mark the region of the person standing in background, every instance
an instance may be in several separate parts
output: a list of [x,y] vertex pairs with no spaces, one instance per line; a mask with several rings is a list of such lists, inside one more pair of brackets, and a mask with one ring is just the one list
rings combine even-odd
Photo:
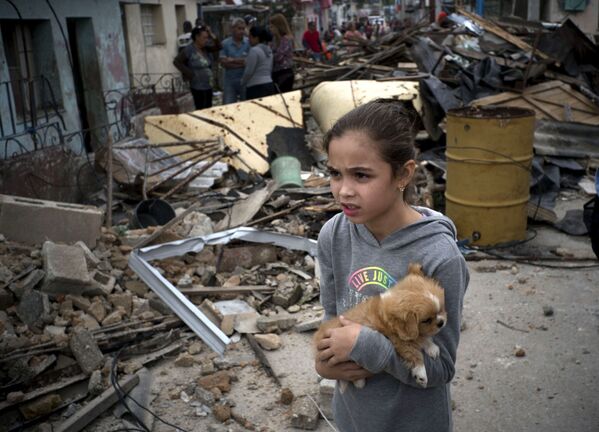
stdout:
[[223,86],[223,104],[229,104],[244,100],[244,93],[241,83],[241,79],[244,73],[245,61],[250,49],[249,39],[246,36],[246,25],[243,19],[238,18],[233,21],[232,26],[232,35],[223,41],[220,53],[220,62],[224,69]]
[[245,63],[245,69],[240,83],[246,87],[246,100],[249,100],[275,94],[276,90],[272,80],[272,72],[273,58],[272,51],[268,44],[272,40],[272,36],[268,30],[261,26],[253,26],[250,30],[249,35],[249,39],[251,47]]
[[292,33],[285,16],[279,13],[274,15],[270,19],[270,29],[274,37],[273,44],[273,66],[272,79],[280,92],[288,92],[292,90],[294,81],[293,60],[293,54],[294,46]]
[[181,34],[177,37],[177,41],[178,51],[179,51],[190,44],[191,44],[191,31],[193,30],[193,26],[191,22],[189,21],[184,21],[183,26],[183,33]]
[[303,46],[306,50],[308,55],[314,60],[320,62],[322,61],[322,54],[323,50],[319,32],[316,30],[316,22],[312,21],[308,23],[308,29],[304,33],[302,39]]
[[[195,109],[202,109],[212,107],[213,83],[213,74],[212,69],[213,59],[207,48],[208,42],[211,38],[209,30],[205,27],[195,27],[191,33],[191,44],[183,48],[175,58],[173,62],[174,66],[181,72],[184,78],[190,82],[190,88],[194,101]],[[213,39],[213,46],[220,48],[220,41]]]

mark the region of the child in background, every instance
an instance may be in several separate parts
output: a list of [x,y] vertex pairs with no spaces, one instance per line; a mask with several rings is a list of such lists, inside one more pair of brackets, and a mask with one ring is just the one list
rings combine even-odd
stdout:
[[[392,100],[376,100],[356,108],[342,117],[325,135],[324,147],[327,152],[332,193],[343,209],[323,226],[318,239],[318,258],[320,266],[321,302],[325,311],[325,321],[340,314],[343,327],[329,330],[326,337],[318,344],[315,365],[316,371],[325,378],[350,381],[366,378],[366,387],[359,389],[351,385],[341,394],[337,387],[333,400],[334,419],[339,431],[378,431],[440,432],[452,430],[450,383],[454,375],[463,300],[469,279],[467,266],[456,244],[456,229],[446,216],[427,208],[412,206],[406,202],[406,191],[414,174],[416,166],[410,113],[399,102]],[[425,365],[428,378],[427,389],[419,386],[389,340],[376,331],[343,318],[343,313],[369,296],[382,294],[407,274],[408,264],[421,263],[425,274],[436,279],[444,289],[448,323],[433,340],[440,348],[440,356],[434,360],[425,354]]]

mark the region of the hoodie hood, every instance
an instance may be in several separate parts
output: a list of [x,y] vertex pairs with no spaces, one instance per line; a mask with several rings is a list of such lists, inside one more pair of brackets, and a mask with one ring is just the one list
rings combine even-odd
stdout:
[[412,208],[422,215],[421,219],[409,225],[394,232],[387,237],[380,243],[368,229],[363,224],[351,224],[357,235],[361,237],[363,241],[372,246],[395,250],[396,249],[406,247],[425,238],[432,239],[435,237],[445,237],[453,241],[457,240],[457,231],[455,226],[451,220],[441,213],[425,207],[412,206]]
[[261,49],[267,58],[271,56],[272,54],[272,49],[267,45],[263,43],[261,43],[257,45],[257,48]]

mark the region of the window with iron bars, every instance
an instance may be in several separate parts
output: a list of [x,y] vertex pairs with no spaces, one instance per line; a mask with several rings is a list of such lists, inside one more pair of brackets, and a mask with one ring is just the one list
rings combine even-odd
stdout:
[[144,42],[146,46],[158,45],[166,43],[162,13],[161,5],[150,5],[145,4],[141,5],[141,18],[142,30],[144,37]]

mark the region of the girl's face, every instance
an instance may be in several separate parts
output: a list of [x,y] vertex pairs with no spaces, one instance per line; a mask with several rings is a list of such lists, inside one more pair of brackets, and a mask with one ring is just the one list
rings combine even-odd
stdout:
[[253,36],[250,32],[249,38],[249,42],[251,46],[254,46],[258,44],[259,42],[259,38],[257,36]]
[[378,147],[365,133],[357,131],[348,131],[339,138],[335,138],[330,141],[328,155],[328,162],[331,178],[331,188],[336,201],[341,204],[343,212],[350,221],[357,224],[364,224],[380,240],[403,226],[409,207],[404,204],[403,195],[399,188],[405,187],[409,181],[410,173],[402,179],[394,175],[391,165],[381,158]]

